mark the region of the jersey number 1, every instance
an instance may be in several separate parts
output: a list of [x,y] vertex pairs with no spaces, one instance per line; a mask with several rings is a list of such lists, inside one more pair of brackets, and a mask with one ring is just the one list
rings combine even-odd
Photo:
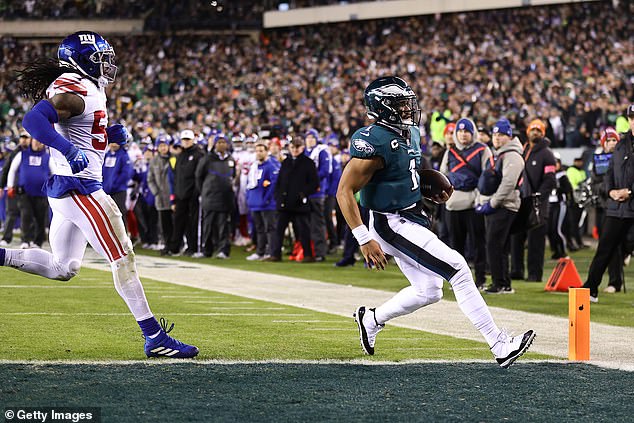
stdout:
[[411,173],[412,185],[411,191],[415,191],[419,187],[419,183],[417,178],[417,174],[416,165],[415,159],[411,159],[409,163],[409,169]]
[[106,128],[104,125],[101,125],[101,121],[105,116],[105,111],[101,110],[94,111],[94,118],[92,127],[91,134],[96,135],[103,135],[103,141],[98,138],[92,138],[92,145],[95,150],[105,150],[107,146],[108,142]]

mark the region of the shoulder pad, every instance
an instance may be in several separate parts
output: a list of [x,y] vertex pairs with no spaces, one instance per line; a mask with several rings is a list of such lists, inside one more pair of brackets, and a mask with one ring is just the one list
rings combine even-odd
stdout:
[[65,73],[61,75],[51,84],[50,88],[54,94],[63,93],[72,93],[77,94],[83,96],[85,96],[89,93],[85,84],[86,83],[80,75],[71,72],[69,73]]
[[380,151],[382,143],[381,137],[374,133],[379,128],[373,125],[357,130],[352,136],[350,142],[350,153],[352,157],[366,158],[378,155],[377,151]]

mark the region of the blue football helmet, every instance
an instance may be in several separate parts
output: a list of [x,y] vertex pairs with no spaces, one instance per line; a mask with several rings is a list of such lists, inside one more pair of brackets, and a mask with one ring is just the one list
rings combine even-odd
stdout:
[[381,77],[371,82],[364,91],[364,101],[367,111],[367,115],[371,118],[383,123],[403,129],[413,125],[418,126],[420,122],[421,113],[421,109],[419,108],[416,95],[412,89],[403,79],[392,76]]
[[58,51],[58,57],[60,65],[72,68],[99,84],[100,86],[104,86],[114,81],[116,76],[117,68],[114,63],[115,54],[113,49],[109,43],[101,36],[95,32],[87,31],[80,31],[66,37],[59,46]]

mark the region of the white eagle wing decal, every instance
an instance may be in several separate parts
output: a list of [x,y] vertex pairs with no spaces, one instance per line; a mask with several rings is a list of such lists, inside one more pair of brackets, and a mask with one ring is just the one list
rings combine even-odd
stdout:
[[362,139],[354,139],[352,142],[355,149],[363,153],[367,154],[371,154],[375,152],[375,148],[367,141]]

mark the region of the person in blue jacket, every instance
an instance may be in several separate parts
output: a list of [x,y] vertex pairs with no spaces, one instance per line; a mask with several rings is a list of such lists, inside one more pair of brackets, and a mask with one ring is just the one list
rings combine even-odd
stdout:
[[46,222],[49,208],[48,201],[43,188],[54,169],[45,145],[31,138],[31,145],[16,155],[11,163],[8,175],[8,198],[17,198],[20,211],[21,227],[23,234],[23,243],[20,248],[42,247],[45,237]]
[[253,163],[248,176],[247,191],[247,205],[252,214],[257,237],[256,251],[245,259],[252,261],[255,260],[261,260],[271,256],[276,227],[277,218],[276,215],[276,202],[274,196],[275,187],[279,170],[279,166],[269,157],[267,144],[259,143],[255,146],[256,161]]
[[319,182],[319,188],[316,193],[309,197],[310,207],[310,236],[314,246],[315,261],[324,261],[327,253],[326,232],[326,222],[324,216],[324,208],[329,179],[332,172],[332,158],[328,146],[319,143],[319,132],[315,129],[311,129],[305,133],[305,154],[313,160],[317,169]]
[[117,205],[122,215],[124,223],[127,229],[127,221],[126,216],[127,212],[126,203],[126,196],[128,184],[134,174],[134,170],[129,156],[126,150],[116,143],[109,143],[109,151],[105,153],[103,168],[103,189],[105,193],[111,196]]

